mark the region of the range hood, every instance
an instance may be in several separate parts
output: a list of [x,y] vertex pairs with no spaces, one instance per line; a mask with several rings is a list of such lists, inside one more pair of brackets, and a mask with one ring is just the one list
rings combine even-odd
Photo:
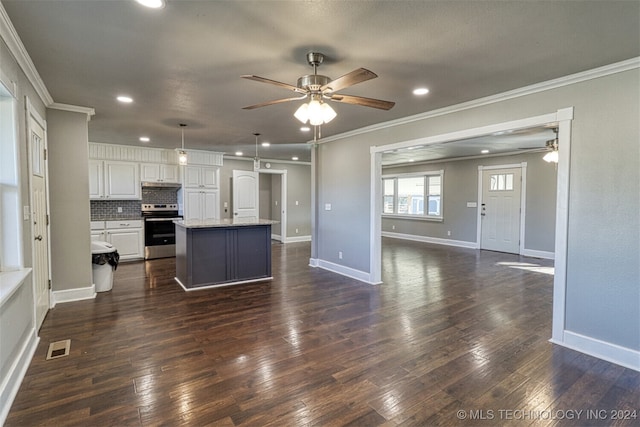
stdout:
[[142,188],[165,188],[170,189],[177,190],[181,188],[181,184],[180,183],[158,182],[147,182],[143,181],[142,184]]

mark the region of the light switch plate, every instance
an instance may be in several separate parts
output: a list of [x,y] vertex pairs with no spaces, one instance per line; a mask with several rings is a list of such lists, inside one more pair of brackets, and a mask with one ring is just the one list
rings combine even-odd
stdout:
[[23,220],[29,220],[30,218],[30,207],[28,206],[23,206]]
[[467,207],[472,208],[476,208],[477,206],[477,202],[467,202],[466,205]]
[[330,203],[326,203],[325,205],[325,209],[326,211],[330,211],[332,208],[331,204]]

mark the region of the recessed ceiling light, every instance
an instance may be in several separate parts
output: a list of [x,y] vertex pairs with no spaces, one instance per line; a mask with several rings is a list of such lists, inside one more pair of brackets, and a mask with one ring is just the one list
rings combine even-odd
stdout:
[[265,147],[269,147],[271,145],[270,142],[263,142],[262,141],[261,146]]
[[243,154],[243,152],[239,151],[235,152],[235,155],[238,156],[242,156]]
[[121,96],[117,96],[117,100],[122,103],[132,103],[133,101],[133,99],[131,97],[123,95],[119,95]]
[[489,152],[489,150],[485,149],[480,151],[482,152],[480,153],[484,154],[488,154]]
[[413,159],[409,159],[409,162],[413,162],[416,160]]
[[302,127],[301,126],[300,131],[305,132],[311,131],[310,130],[310,128],[308,127]]
[[295,156],[291,158],[293,159],[291,160],[295,161],[299,160],[299,158]]
[[162,8],[166,5],[164,0],[134,0],[138,3],[146,7],[156,9]]
[[143,136],[138,139],[142,142],[149,142],[150,140],[150,138],[145,136]]
[[413,90],[413,94],[416,95],[424,95],[430,92],[429,91],[429,90],[430,89],[422,87],[424,88],[417,88]]

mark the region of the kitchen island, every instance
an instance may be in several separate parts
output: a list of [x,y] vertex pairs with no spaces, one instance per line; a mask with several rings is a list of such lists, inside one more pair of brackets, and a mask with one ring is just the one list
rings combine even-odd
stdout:
[[271,280],[271,226],[275,221],[252,218],[209,220],[174,220],[176,239],[176,280],[186,291],[260,281]]

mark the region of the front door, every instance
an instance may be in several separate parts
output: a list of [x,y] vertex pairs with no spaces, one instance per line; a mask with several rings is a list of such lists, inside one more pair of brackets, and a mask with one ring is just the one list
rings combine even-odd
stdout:
[[49,262],[49,235],[48,212],[47,170],[45,122],[33,110],[29,112],[29,146],[31,194],[33,246],[33,274],[35,285],[35,295],[36,329],[40,328],[50,306],[50,298],[49,281],[50,277]]
[[233,198],[233,211],[234,219],[243,218],[258,218],[259,194],[259,189],[258,172],[253,171],[233,170],[232,174]]
[[518,254],[520,250],[520,218],[521,196],[521,168],[511,168],[507,169],[492,169],[483,171],[481,215],[481,249]]

